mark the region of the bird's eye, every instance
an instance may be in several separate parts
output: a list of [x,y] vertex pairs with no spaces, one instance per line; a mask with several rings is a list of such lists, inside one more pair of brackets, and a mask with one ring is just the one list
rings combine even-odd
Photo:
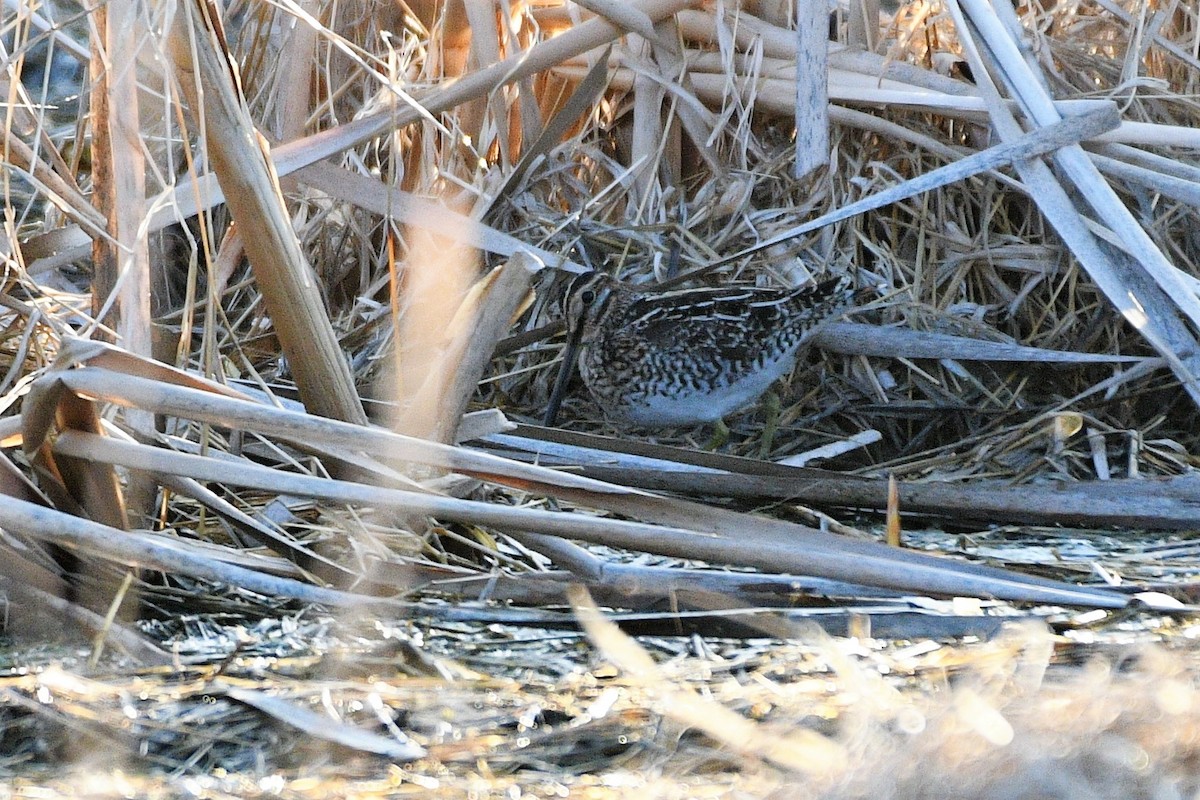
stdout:
[[596,292],[592,289],[585,289],[580,294],[580,299],[583,304],[589,305],[595,301],[596,297]]

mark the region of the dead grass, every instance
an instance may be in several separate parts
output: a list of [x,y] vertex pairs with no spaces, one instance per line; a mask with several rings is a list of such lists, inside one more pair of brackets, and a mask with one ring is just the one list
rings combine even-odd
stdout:
[[[1200,17],[1186,4],[1082,3],[1000,9],[912,2],[882,16],[874,53],[836,44],[831,53],[829,169],[794,178],[795,43],[777,2],[619,4],[628,35],[574,3],[355,2],[286,8],[235,2],[197,95],[181,59],[216,42],[214,22],[170,29],[156,4],[129,6],[148,27],[117,63],[137,65],[140,134],[103,154],[72,77],[29,83],[38,61],[61,65],[98,47],[93,16],[8,0],[0,36],[5,46],[0,406],[7,448],[2,578],[21,643],[54,626],[70,635],[60,651],[17,646],[0,684],[0,769],[20,791],[108,794],[228,796],[447,795],[866,797],[1164,797],[1196,794],[1196,678],[1190,617],[1127,605],[1118,578],[1191,602],[1200,568],[1187,540],[1089,537],[1085,548],[1032,528],[1007,539],[1003,513],[920,507],[963,536],[909,534],[910,551],[837,544],[779,483],[817,480],[774,463],[861,436],[828,463],[850,481],[894,475],[908,486],[1068,486],[1084,504],[1095,480],[1148,527],[1189,528],[1200,387],[1197,150]],[[552,388],[563,287],[584,266],[646,284],[705,269],[692,282],[786,285],[846,271],[883,293],[851,318],[869,329],[821,339],[779,391],[780,409],[740,413],[721,454],[696,453],[710,430],[636,431],[608,422],[580,385],[566,402],[562,428],[618,440],[561,437],[556,451],[484,413],[465,417],[474,447],[457,446],[462,405],[535,424]],[[741,256],[790,229],[1014,138],[1053,127],[1041,85],[1069,116],[1111,103],[1121,127],[1012,166],[981,170]],[[626,487],[669,466],[760,481],[701,504],[650,497]],[[588,583],[654,658],[594,624],[583,638],[562,596],[569,581]],[[340,420],[357,391],[372,417],[411,438],[253,407],[219,384],[281,406],[301,398]],[[1064,596],[1015,574],[1007,595],[963,564],[921,559],[922,546],[1082,584]],[[121,337],[149,300],[155,349],[129,355],[78,340]],[[110,190],[137,224],[118,227],[93,199]],[[119,176],[146,158],[144,193],[120,194]],[[687,571],[699,555],[763,572]],[[1045,624],[991,636],[1006,616],[1035,616]],[[152,293],[120,294],[140,262]],[[545,262],[527,293],[521,248]],[[915,594],[1003,596],[976,604],[910,597]],[[917,633],[871,636],[906,613]],[[1020,22],[1024,50],[1005,50],[1004,27]],[[227,117],[211,113],[219,82],[233,106]],[[832,638],[797,623],[805,618],[850,636]],[[222,63],[236,63],[245,108]],[[900,331],[934,334],[921,351]],[[271,146],[266,162],[244,115]],[[840,43],[849,36],[845,8],[835,20]],[[1111,610],[1065,612],[1059,601]],[[884,500],[833,503],[882,510]],[[148,504],[132,491],[149,475]]]

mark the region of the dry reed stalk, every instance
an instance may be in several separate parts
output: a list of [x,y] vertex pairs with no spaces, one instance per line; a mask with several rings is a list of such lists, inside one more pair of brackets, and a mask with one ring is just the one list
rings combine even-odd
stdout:
[[361,423],[366,421],[353,381],[305,259],[291,227],[265,145],[250,118],[226,50],[219,20],[212,18],[207,5],[188,3],[178,9],[168,41],[169,52],[194,113],[204,115],[204,124],[212,133],[207,140],[215,170],[225,187],[226,200],[238,225],[264,301],[281,345],[297,378],[297,385],[308,408],[321,415]]
[[269,596],[286,596],[309,602],[339,607],[360,605],[373,602],[386,607],[387,602],[319,587],[288,578],[277,578],[256,570],[230,564],[192,550],[169,546],[143,535],[125,535],[123,530],[38,505],[10,499],[0,507],[0,518],[7,529],[15,533],[70,548],[92,557],[113,561],[135,569],[152,569],[239,586]]
[[[1082,219],[1078,217],[1066,192],[1044,164],[1017,165],[1026,182],[1037,186],[1034,197],[1107,296],[1168,363],[1193,401],[1200,404],[1200,355],[1195,337],[1181,323],[1176,314],[1181,311],[1194,322],[1200,317],[1200,304],[1194,296],[1188,298],[1173,268],[1101,178],[1078,146],[1061,150],[1054,159],[1113,231],[1108,242],[1097,241]],[[987,64],[966,34],[965,21],[959,12],[959,26],[970,55],[981,72],[994,65],[1016,93],[1026,113],[1041,125],[1061,120],[1050,99],[1030,72],[1022,71],[1024,63],[991,10],[970,3],[971,23],[983,26],[991,57],[1004,60]],[[1005,107],[1000,107],[998,90],[989,82],[979,83],[992,108],[992,118],[1004,137],[1017,136],[1021,127]],[[1111,244],[1122,239],[1137,245],[1134,251],[1117,252]],[[1145,273],[1129,273],[1138,265]],[[957,3],[951,3],[951,11],[957,11]]]
[[401,434],[447,442],[453,434],[453,424],[444,419],[447,400],[453,408],[458,403],[444,396],[445,382],[451,379],[456,365],[455,356],[447,351],[458,331],[448,327],[463,304],[478,269],[476,253],[470,248],[417,228],[409,233],[407,264],[399,277],[401,306],[396,324],[395,370],[390,379],[395,382],[384,395],[396,399],[397,405],[391,424]]
[[[387,131],[425,119],[474,99],[488,96],[501,86],[540,73],[569,58],[600,46],[620,36],[622,30],[599,18],[590,20],[552,39],[538,43],[527,53],[521,53],[466,76],[450,85],[423,94],[419,110],[405,107],[375,112],[312,136],[274,148],[271,154],[276,174],[281,177],[363,143]],[[158,212],[148,224],[148,229],[155,232],[179,217],[189,217],[225,200],[212,176],[201,176],[193,181],[185,180],[175,192],[174,208]],[[665,18],[682,8],[693,5],[699,0],[643,0],[638,6],[653,20]],[[38,270],[52,269],[81,256],[77,249],[65,247],[59,233],[56,246],[59,252],[39,258],[33,268]],[[36,249],[38,241],[29,244]]]
[[[303,24],[304,16],[315,20],[319,10],[319,0],[301,0],[297,5],[301,19],[281,33],[282,41],[277,48],[276,84],[263,93],[265,99],[264,108],[255,115],[264,134],[273,142],[287,142],[301,137],[305,133],[312,110],[311,99],[314,94],[312,63],[317,54],[322,31],[317,25]],[[299,187],[294,178],[286,176],[279,180],[281,192],[285,198],[296,194]],[[252,51],[240,65],[243,76],[255,55]],[[269,34],[256,39],[269,42],[273,37]],[[266,13],[265,6],[261,13]]]
[[[1,132],[7,160],[13,165],[29,172],[36,181],[47,200],[92,236],[102,237],[106,230],[106,223],[104,218],[89,201],[73,180],[69,172],[65,174],[56,169],[41,158],[25,143],[8,131],[7,127]],[[29,255],[37,255],[35,250]]]
[[[149,242],[140,225],[147,212],[145,175],[147,166],[141,139],[143,126],[139,92],[139,50],[155,40],[144,35],[138,0],[121,0],[89,7],[96,25],[92,50],[92,112],[94,200],[98,212],[107,219],[108,236],[93,240],[92,304],[94,319],[115,329],[120,345],[134,354],[148,357],[152,355],[151,271]],[[140,476],[129,479],[122,501],[133,518],[140,521],[152,516],[156,488]],[[154,432],[153,416],[134,410],[124,421],[130,429],[146,437]]]
[[489,253],[505,256],[526,252],[540,258],[545,265],[572,271],[583,271],[584,267],[556,253],[530,244],[492,226],[484,224],[427,199],[398,191],[373,177],[350,172],[327,163],[318,163],[303,169],[300,173],[306,184],[333,197],[385,218],[426,230],[443,240],[453,240],[460,246],[470,246]]
[[[193,478],[234,482],[284,492],[392,507],[404,511],[532,529],[616,545],[698,558],[815,574],[884,586],[920,586],[939,593],[974,594],[981,590],[998,597],[1044,598],[1048,602],[1079,602],[1107,607],[1124,606],[1125,598],[944,562],[914,553],[885,551],[871,542],[853,542],[800,526],[669,499],[425,441],[213,396],[198,398],[193,390],[167,385],[152,385],[128,374],[119,382],[103,370],[93,367],[64,374],[60,382],[90,397],[235,427],[263,430],[307,447],[324,441],[386,456],[402,451],[407,458],[520,488],[537,490],[575,502],[646,519],[675,530],[558,514],[543,515],[523,510],[285,474],[247,465],[236,471],[195,457],[154,452],[151,448],[92,437],[60,435],[56,444],[69,456],[124,464],[131,468],[184,473]],[[796,549],[803,538],[803,554]]]
[[[72,457],[118,463],[130,468],[183,475],[280,492],[310,496],[336,502],[361,503],[408,513],[431,513],[442,519],[540,532],[635,550],[776,570],[826,576],[833,579],[912,591],[918,586],[938,594],[973,595],[982,592],[991,596],[1035,602],[1065,603],[1104,608],[1123,608],[1128,601],[1120,595],[1024,578],[994,570],[961,568],[913,553],[886,551],[873,542],[842,542],[824,538],[795,525],[782,527],[747,517],[738,523],[695,507],[688,513],[657,513],[647,506],[625,504],[627,513],[686,520],[700,528],[722,528],[728,536],[734,527],[740,528],[739,540],[699,535],[692,530],[595,519],[585,515],[541,512],[378,488],[313,477],[291,475],[246,464],[236,467],[195,456],[167,453],[150,447],[64,432],[57,441],[62,453]],[[122,562],[127,557],[125,548],[107,550],[93,543],[90,550]],[[23,534],[58,542],[54,535],[43,536],[18,518]],[[180,564],[186,562],[185,554],[178,554]],[[569,494],[558,488],[554,494]]]
[[529,289],[531,276],[542,266],[522,252],[477,281],[451,321],[449,328],[454,338],[446,349],[451,368],[447,369],[449,380],[444,390],[437,436],[431,438],[448,443],[459,441],[461,421],[491,360],[495,345],[510,328],[514,319],[529,305]]
[[[1075,557],[1059,543],[1088,535],[996,526],[1023,513],[1073,523],[1193,525],[1196,489],[1189,477],[1148,481],[1147,476],[1191,471],[1196,440],[1193,405],[1045,222],[1071,220],[1094,238],[1091,209],[1078,204],[1044,213],[1026,197],[1089,184],[989,167],[911,194],[935,169],[994,153],[1019,134],[1038,140],[1057,128],[1039,124],[1006,131],[998,147],[981,121],[1022,110],[933,71],[961,64],[948,16],[922,3],[877,26],[892,60],[831,48],[831,87],[841,101],[830,109],[833,136],[827,185],[806,193],[789,177],[794,79],[777,61],[796,58],[786,2],[724,3],[727,14],[691,12],[678,22],[690,74],[683,79],[660,51],[650,63],[613,51],[618,70],[636,66],[643,82],[615,71],[610,80],[585,59],[548,76],[519,69],[517,97],[498,91],[522,57],[586,43],[579,30],[599,31],[574,5],[515,8],[514,18],[499,20],[492,3],[468,4],[476,58],[510,57],[503,68],[443,69],[466,54],[463,24],[445,20],[441,5],[404,20],[397,5],[351,23],[352,3],[318,29],[312,108],[274,76],[268,47],[247,51],[258,85],[250,104],[269,112],[276,100],[305,108],[306,130],[333,130],[275,152],[281,171],[318,190],[293,200],[299,233],[308,240],[345,346],[360,359],[360,375],[387,354],[387,259],[381,257],[387,227],[421,204],[393,190],[398,185],[441,197],[457,194],[488,225],[467,235],[500,253],[534,242],[548,259],[569,257],[581,269],[584,263],[649,278],[667,243],[678,247],[683,270],[741,253],[811,220],[827,225],[718,270],[711,280],[786,284],[807,272],[854,270],[896,290],[871,310],[871,335],[856,326],[831,330],[826,353],[803,360],[777,420],[771,460],[810,449],[814,441],[844,441],[865,428],[883,436],[867,453],[842,457],[842,468],[877,471],[891,465],[904,512],[929,507],[971,533],[937,538],[905,522],[913,546],[967,549],[977,558],[1034,563],[1053,574],[1089,581],[1089,573],[1166,581],[1188,598],[1189,544],[1139,551],[1138,559],[1115,556],[1107,533],[1086,537],[1104,552]],[[395,648],[352,667],[393,670],[392,681],[291,684],[294,704],[325,703],[347,713],[353,702],[379,715],[359,721],[394,724],[401,709],[417,737],[450,727],[455,742],[432,750],[444,762],[398,768],[403,780],[439,782],[444,791],[470,770],[476,791],[486,769],[524,791],[551,763],[609,778],[627,795],[637,774],[665,774],[678,782],[661,792],[711,794],[714,779],[759,795],[873,797],[889,792],[994,797],[1011,787],[1014,774],[1026,785],[1063,790],[1054,776],[1069,775],[1078,794],[1115,797],[1186,793],[1190,752],[1178,748],[1192,678],[1149,663],[1147,675],[1080,675],[1078,684],[1066,687],[1045,678],[1053,652],[1071,659],[1093,651],[1070,643],[1072,634],[1105,639],[1097,618],[1055,611],[1058,635],[965,648],[943,647],[929,638],[964,631],[991,636],[994,615],[1011,607],[917,600],[926,614],[909,646],[892,651],[869,635],[883,636],[881,620],[911,603],[889,598],[877,608],[842,607],[823,616],[862,615],[847,629],[858,638],[806,647],[802,656],[775,642],[727,647],[702,633],[687,644],[712,658],[667,658],[662,680],[704,681],[704,689],[741,718],[768,715],[781,731],[818,725],[852,767],[794,787],[787,776],[754,771],[654,715],[654,686],[583,674],[565,654],[578,647],[547,631],[540,634],[562,649],[529,651],[527,663],[510,655],[529,645],[501,627],[441,645],[492,676],[413,680]],[[1148,142],[1174,148],[1195,144],[1196,44],[1199,27],[1188,5],[1137,8],[1137,15],[1111,2],[1025,9],[1021,35],[1033,45],[1034,61],[1003,66],[1013,76],[1046,75],[1055,96],[1102,95],[1122,105],[1123,127],[1085,146],[1178,273],[1168,288],[1195,293],[1196,262],[1194,158],[1180,149],[1152,154]],[[328,499],[311,507],[322,516],[268,544],[300,562],[304,554],[390,558],[374,579],[455,581],[471,568],[473,597],[519,598],[525,602],[557,603],[561,572],[542,583],[518,575],[545,563],[517,544],[488,551],[493,529],[529,531],[552,514],[505,515],[505,508],[530,512],[556,490],[549,475],[439,449],[441,463],[474,466],[484,480],[469,485],[485,502],[438,521],[416,566],[389,533],[336,508],[345,499],[376,504],[384,494],[334,494],[346,483],[313,479]],[[3,686],[10,708],[61,725],[84,725],[138,745],[170,737],[179,772],[206,767],[223,744],[218,725],[239,730],[237,747],[270,765],[280,755],[263,742],[294,742],[259,717],[302,727],[315,722],[291,705],[264,702],[269,685],[244,697],[263,713],[213,693],[206,675],[126,688],[74,680],[59,672],[15,677]],[[240,433],[254,417],[242,405],[210,418],[210,431],[181,420],[209,404],[205,397],[173,395],[121,371],[70,370],[79,391],[107,399],[127,390],[177,417],[172,445],[197,458],[204,447],[231,451],[199,461],[209,478],[253,466],[263,493],[237,491],[235,502],[250,511],[287,489],[299,489],[288,470],[319,475],[323,464],[353,463],[369,475],[385,476],[384,467],[348,450],[369,443],[344,429],[276,417],[263,435]],[[577,474],[553,477],[569,489],[562,496],[632,516],[676,522],[679,536],[663,528],[560,513],[552,532],[641,549],[827,571],[876,551],[836,548],[798,528],[611,488],[598,499]],[[314,594],[302,570],[237,546],[49,531],[106,560],[152,559],[177,575],[242,581],[246,586],[332,604],[358,605],[368,601],[350,594]],[[589,454],[586,468],[628,484],[656,480],[670,489],[794,500],[798,489],[784,468],[752,459],[687,453],[692,470],[668,472],[661,462],[675,456],[624,439]],[[5,287],[3,404],[12,410],[57,347],[60,332],[88,322],[77,314],[80,297],[40,283],[55,277],[46,270]],[[204,311],[205,357],[223,369],[270,377],[278,361],[257,320],[252,283],[232,273],[236,242],[223,244],[210,280],[214,293],[188,307]],[[525,538],[565,566],[605,589],[610,602],[636,603],[621,592],[670,590],[670,601],[741,585],[753,575],[704,580],[668,567],[613,569],[607,552]],[[86,456],[110,466],[118,454],[175,476],[162,479],[175,490],[196,494],[198,503],[173,499],[166,519],[187,532],[223,540],[196,510],[222,501],[181,477],[197,462],[167,452],[66,432],[60,457]],[[635,151],[683,178],[643,184],[639,207],[628,202],[631,125],[627,111],[649,88],[666,94],[683,134],[677,164],[673,142],[648,143],[645,128]],[[519,416],[537,404],[539,366],[548,360],[545,348],[512,355],[488,384],[486,399]],[[563,624],[555,613],[470,606],[373,604],[384,623],[401,613],[428,613],[478,623]],[[877,570],[924,593],[931,588],[991,590],[914,562],[867,559],[869,569],[835,574],[860,578]],[[879,480],[817,474],[824,500],[870,504],[879,501]],[[734,420],[733,452],[759,453],[768,423],[751,412]],[[208,643],[207,657],[233,678],[266,646],[245,640],[239,653]],[[30,241],[27,227],[6,232],[38,258],[72,242],[67,231]],[[411,487],[406,508],[447,512],[431,481]],[[209,587],[177,591],[168,608],[221,601]],[[765,576],[744,602],[779,601],[782,576]],[[801,582],[814,593],[880,598],[840,583]],[[596,741],[645,742],[643,753],[621,750],[625,771]],[[1113,753],[1139,755],[1093,786],[1096,764],[1111,765]],[[696,529],[745,538],[748,556],[710,535],[696,548]],[[237,593],[240,613],[278,613],[259,597]],[[541,124],[568,106],[576,78],[584,75],[571,122]],[[887,206],[831,223],[839,210],[887,197]],[[204,733],[162,720],[163,708],[180,706]],[[49,181],[57,161],[30,148],[27,162]],[[648,40],[675,40],[638,19],[616,27],[639,31]],[[348,542],[348,531],[366,530],[395,551]],[[534,695],[508,676],[532,676],[554,692]],[[429,116],[405,105],[389,81],[433,110]],[[86,227],[89,210],[81,196],[64,202]],[[788,621],[762,627],[773,635],[797,636]],[[679,639],[649,640],[666,652],[683,653]],[[38,397],[24,398],[28,423],[37,423]],[[1141,636],[1166,635],[1172,626],[1152,621]],[[687,442],[695,431],[661,433],[662,441]],[[604,428],[599,419],[579,416],[571,422],[589,429]],[[720,712],[688,704],[701,723]],[[384,436],[369,446],[380,452],[400,441]],[[699,159],[688,159],[689,141],[705,145]],[[167,619],[155,631],[202,621]],[[458,370],[455,379],[465,387],[476,368]],[[560,451],[554,463],[569,463],[580,451]],[[946,626],[976,613],[976,627]],[[279,60],[295,65],[309,44]],[[591,4],[616,17],[622,4]],[[659,624],[699,624],[685,614]],[[1070,594],[1110,602],[1109,592]],[[478,549],[461,556],[440,542]],[[28,517],[31,536],[48,517]],[[795,514],[789,503],[772,504],[773,512]],[[1070,364],[1068,369],[1041,370],[1036,363]],[[423,629],[432,651],[438,626]],[[462,223],[446,214],[439,232]],[[406,152],[411,164],[435,157],[400,174]],[[564,684],[542,679],[557,667]],[[647,225],[627,224],[632,208]],[[396,34],[385,45],[377,35],[386,28]],[[299,110],[286,123],[298,135]],[[554,791],[573,782],[556,774]]]
[[875,51],[878,46],[880,35],[881,5],[879,0],[853,0],[846,14],[846,40],[850,49],[871,52]]
[[630,35],[630,51],[640,56],[642,69],[632,75],[633,105],[633,117],[630,148],[630,201],[627,207],[631,223],[643,221],[642,212],[650,204],[652,192],[662,183],[670,185],[672,175],[678,175],[678,163],[669,158],[664,159],[667,144],[676,134],[673,123],[668,127],[663,126],[669,123],[663,119],[663,107],[667,94],[661,87],[662,75],[652,75],[650,70],[657,71],[660,67],[653,55],[653,40],[659,37],[652,29],[644,36]]
[[[946,185],[920,200],[897,201],[882,214],[827,231],[823,236],[858,261],[863,269],[877,273],[893,283],[911,287],[913,300],[899,300],[879,313],[886,319],[937,332],[964,324],[966,335],[984,337],[1002,334],[1012,340],[996,348],[948,339],[922,343],[915,337],[897,334],[889,352],[896,361],[886,365],[861,359],[825,385],[805,391],[794,408],[785,410],[784,429],[796,433],[834,419],[837,425],[855,424],[844,420],[865,420],[883,432],[886,448],[873,452],[871,459],[902,448],[913,427],[900,422],[877,425],[876,413],[936,413],[964,404],[963,398],[978,398],[984,405],[979,414],[994,414],[996,432],[1019,420],[1022,405],[1036,381],[1020,377],[1020,370],[1007,366],[994,372],[958,363],[973,352],[989,352],[1000,358],[1006,346],[1021,358],[1044,357],[1016,348],[1044,342],[1060,351],[1062,361],[1077,360],[1068,353],[1087,352],[1103,361],[1104,341],[1115,342],[1117,324],[1103,318],[1077,343],[1071,341],[1081,326],[1076,320],[1098,312],[1099,302],[1085,290],[1082,298],[1076,293],[1083,280],[1069,265],[1060,264],[1061,252],[1051,245],[1025,243],[1039,236],[1038,228],[1022,218],[1018,204],[994,193],[1012,179],[1006,176],[976,175],[968,190]],[[778,167],[784,160],[771,160],[772,142],[763,135],[762,125],[771,115],[764,104],[780,88],[780,114],[791,107],[792,82],[760,53],[779,46],[781,52],[796,49],[777,34],[791,35],[783,26],[763,27],[770,35],[759,41],[742,36],[755,22],[746,17],[717,19],[710,14],[702,17],[712,30],[722,28],[734,45],[721,52],[692,51],[687,55],[693,70],[724,86],[742,86],[743,95],[738,101],[759,103],[736,110],[727,117],[735,134],[715,137],[712,152],[740,167],[755,169],[754,179],[737,186],[713,186],[707,195],[698,191],[689,202],[687,224],[673,228],[622,230],[615,224],[630,208],[622,196],[622,171],[628,168],[627,153],[606,151],[595,136],[595,125],[614,125],[615,136],[622,136],[621,121],[599,115],[582,130],[571,130],[569,139],[557,152],[551,144],[539,148],[543,166],[515,184],[520,190],[504,193],[521,211],[515,214],[507,207],[498,210],[498,226],[512,222],[524,237],[549,244],[545,251],[569,248],[580,234],[593,239],[601,250],[628,248],[633,257],[627,272],[635,276],[649,271],[640,260],[661,249],[665,238],[681,242],[683,263],[700,266],[762,240],[764,233],[790,230],[796,216],[819,219],[830,203],[846,208],[857,196],[876,193],[874,187],[902,183],[910,174],[927,172],[929,154],[958,159],[964,150],[980,149],[980,128],[969,124],[959,129],[956,119],[969,122],[979,117],[983,101],[961,95],[962,83],[912,67],[912,82],[882,84],[884,90],[903,90],[908,99],[920,101],[919,86],[935,86],[941,114],[928,124],[895,105],[886,118],[863,111],[836,109],[839,161],[828,195],[797,200],[788,196]],[[305,235],[316,236],[329,221],[348,237],[359,237],[350,269],[357,269],[362,275],[349,277],[348,284],[360,279],[364,298],[372,297],[381,280],[381,271],[373,264],[372,223],[364,214],[345,221],[339,208],[323,197],[305,207]],[[359,174],[360,181],[346,179],[344,168],[325,164],[312,168],[312,176],[322,175],[332,194],[354,203],[356,194],[372,199],[359,205],[381,214],[389,213],[388,182]],[[1141,380],[1155,366],[1148,361],[1125,373],[1094,378],[1095,373],[1074,372],[1064,379],[1065,395],[1047,399],[1059,404],[1071,397],[1095,397]],[[739,266],[743,277],[790,280],[805,269],[788,263],[794,253],[816,252],[814,241],[802,239],[783,247],[772,255],[773,266],[756,263]],[[884,75],[885,63],[862,61],[833,82],[844,81],[844,95],[858,104],[898,99],[899,95],[881,94],[862,77],[873,69]],[[463,192],[476,195],[479,209],[491,201],[486,192],[492,179],[467,159],[457,156],[441,165]],[[996,196],[984,226],[975,218],[973,201],[963,202],[963,198],[975,193]],[[917,470],[937,468],[938,461],[920,459],[922,435],[918,429],[907,463]],[[1167,165],[1146,166],[1144,158],[1135,165],[1148,172],[1125,171],[1128,176],[1136,174],[1143,185],[1153,185],[1156,170],[1160,175]],[[688,102],[699,90],[669,86],[670,97],[682,107],[700,109]],[[479,144],[476,151],[505,169],[503,147]],[[875,134],[873,149],[858,145],[855,136],[844,127],[848,123]],[[1179,198],[1187,198],[1195,176],[1184,176],[1168,189]],[[892,409],[878,412],[862,402],[859,391],[892,403]],[[1155,130],[1167,130],[1166,123],[1182,122],[1182,115],[1146,116]],[[439,120],[453,136],[463,131],[463,122],[452,114]],[[562,222],[562,209],[581,209],[577,230]],[[516,247],[512,240],[486,230],[479,238],[491,238],[494,247]],[[282,151],[292,167],[311,156],[299,148]],[[204,326],[214,329],[223,324],[214,300],[205,307],[213,313]],[[656,86],[663,86],[672,72],[659,64],[653,76]],[[729,95],[712,93],[714,108],[730,110]],[[879,339],[853,345],[861,351],[883,352]],[[425,154],[444,153],[444,143],[435,135],[428,137],[431,148]],[[661,200],[650,199],[645,208],[664,219]],[[969,326],[956,317],[962,307],[978,315]],[[704,41],[699,32],[684,35],[693,45]],[[778,86],[756,80],[755,75],[766,75],[780,82]],[[1002,474],[1004,467],[996,461],[983,469]],[[751,416],[742,422],[744,430],[753,431],[756,421]],[[337,259],[337,248],[326,246],[325,259]],[[341,97],[349,91],[347,82],[331,90]],[[835,61],[852,62],[844,51],[832,54]],[[362,172],[377,168],[381,162],[365,160]],[[545,108],[556,108],[561,98],[546,98]],[[1114,174],[1123,168],[1117,163],[1101,164]],[[1168,470],[1170,461],[1154,455],[1155,463]],[[917,143],[929,153],[914,153],[907,143]],[[247,291],[244,282],[232,285],[231,293]],[[526,127],[526,120],[516,123],[509,114],[508,127]],[[342,264],[329,272],[330,276],[345,275]],[[1013,444],[1016,449],[1033,446],[1030,439]],[[622,79],[619,73],[611,87],[619,93]],[[230,333],[214,332],[212,342],[218,342]],[[946,469],[957,469],[962,463],[941,462]],[[815,408],[835,408],[835,418]],[[552,190],[546,189],[551,179],[563,182]],[[1146,456],[1140,456],[1139,469],[1147,470]],[[929,412],[910,411],[925,402]],[[616,64],[627,63],[619,53],[612,59]],[[230,325],[235,329],[246,323],[235,318]],[[786,446],[799,449],[805,445],[794,440]],[[418,91],[436,93],[440,90],[417,86]],[[1030,474],[1024,461],[1018,474]],[[562,156],[566,153],[579,156],[576,162]],[[504,127],[492,118],[486,125]],[[1070,447],[1062,457],[1074,458]],[[430,172],[422,180],[437,180]],[[353,336],[370,337],[370,330]],[[514,371],[513,380],[525,373]],[[703,169],[693,173],[703,179]],[[433,73],[419,73],[423,80]],[[605,100],[591,101],[601,107]],[[620,97],[610,94],[605,101]],[[736,274],[728,269],[723,276]],[[932,363],[912,360],[919,357]],[[586,198],[581,204],[573,198]],[[828,431],[832,435],[849,433]]]
[[[515,312],[526,302],[530,277],[538,267],[534,261],[518,253],[514,258],[494,270],[465,291],[456,306],[441,305],[441,319],[430,319],[417,313],[419,304],[424,312],[439,305],[415,297],[405,316],[406,322],[436,333],[434,340],[418,343],[412,335],[400,337],[409,352],[399,352],[400,369],[412,371],[399,387],[410,386],[408,393],[397,398],[399,411],[394,427],[400,433],[449,444],[454,442],[460,421],[491,358],[493,347],[510,325]],[[426,350],[424,370],[412,370],[406,362],[418,348]]]
[[[490,162],[507,165],[517,156],[521,143],[520,139],[512,140],[512,134],[520,132],[520,112],[513,106],[511,93],[501,90],[484,99],[465,105],[455,112],[455,120],[477,151]],[[500,37],[501,30],[508,31],[510,27],[502,22],[498,24],[497,17],[503,14],[503,9],[498,9],[489,3],[464,3],[466,19],[463,27],[470,40],[470,69],[478,69],[503,60],[504,47]]]
[[798,56],[794,73],[795,89],[794,117],[797,134],[796,140],[794,176],[799,180],[812,176],[820,169],[829,166],[829,119],[828,110],[829,88],[828,61],[828,10],[819,4],[797,4],[796,45]]

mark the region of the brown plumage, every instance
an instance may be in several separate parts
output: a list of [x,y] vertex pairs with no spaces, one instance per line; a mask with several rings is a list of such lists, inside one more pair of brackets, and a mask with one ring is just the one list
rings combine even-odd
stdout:
[[851,307],[857,293],[846,276],[796,290],[745,288],[706,288],[656,292],[623,284],[602,273],[591,273],[578,277],[567,296],[568,344],[562,371],[547,411],[547,424],[552,424],[577,350],[583,382],[606,415],[650,427],[714,422],[756,400],[776,380],[792,370],[798,349],[825,321]]

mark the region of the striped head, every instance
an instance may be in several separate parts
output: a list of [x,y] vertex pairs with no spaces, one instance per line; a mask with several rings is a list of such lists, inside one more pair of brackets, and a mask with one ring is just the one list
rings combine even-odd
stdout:
[[553,425],[565,394],[581,344],[584,340],[585,331],[597,324],[604,314],[619,286],[618,282],[604,272],[594,271],[579,274],[571,282],[565,295],[564,318],[567,328],[567,340],[563,349],[562,362],[548,401],[544,421],[547,426]]
[[619,288],[618,282],[606,273],[597,271],[580,274],[573,279],[565,295],[564,316],[570,339],[581,339],[584,331],[599,321],[603,316],[614,294]]

